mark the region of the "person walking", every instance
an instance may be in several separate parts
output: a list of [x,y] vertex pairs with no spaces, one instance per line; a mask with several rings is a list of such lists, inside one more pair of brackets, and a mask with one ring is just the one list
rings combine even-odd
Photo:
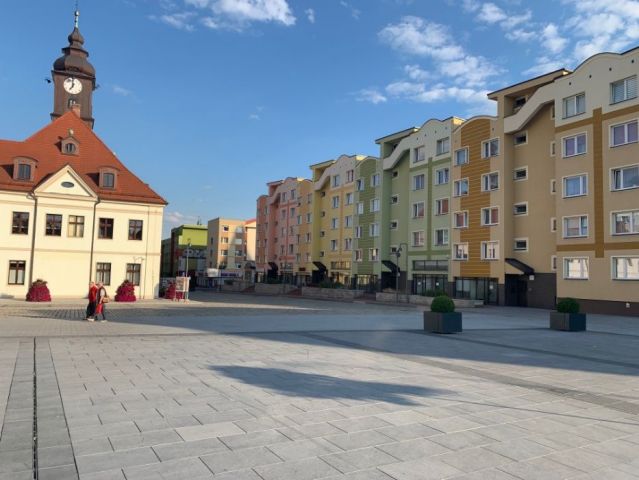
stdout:
[[89,285],[88,300],[88,304],[86,310],[86,318],[84,318],[88,321],[94,321],[95,314],[96,312],[98,287],[97,287],[95,282],[91,281]]
[[105,308],[105,304],[109,302],[109,298],[105,288],[101,282],[97,282],[96,311],[96,317],[98,317],[101,313],[102,317],[102,322],[106,322]]

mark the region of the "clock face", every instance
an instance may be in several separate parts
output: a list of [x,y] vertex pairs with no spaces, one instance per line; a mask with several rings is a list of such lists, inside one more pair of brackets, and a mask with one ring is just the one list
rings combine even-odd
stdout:
[[77,94],[81,92],[82,90],[82,85],[81,81],[76,78],[72,77],[69,77],[64,80],[64,85],[63,83],[64,88],[68,93],[73,94]]

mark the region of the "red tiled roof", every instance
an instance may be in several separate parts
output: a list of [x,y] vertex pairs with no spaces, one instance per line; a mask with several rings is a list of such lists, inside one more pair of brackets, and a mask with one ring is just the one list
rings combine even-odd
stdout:
[[[162,204],[167,205],[166,201],[125,167],[93,131],[73,111],[69,111],[46,126],[23,142],[4,140],[0,140],[0,190],[19,191],[30,192],[47,178],[68,164],[73,168],[101,199],[124,202]],[[28,157],[37,161],[33,182],[14,181],[12,176],[15,157]],[[117,169],[116,185],[114,189],[99,188],[99,172],[101,168]],[[73,138],[79,142],[79,153],[75,155],[62,154],[60,147],[60,141],[70,136],[68,131],[73,129]]]

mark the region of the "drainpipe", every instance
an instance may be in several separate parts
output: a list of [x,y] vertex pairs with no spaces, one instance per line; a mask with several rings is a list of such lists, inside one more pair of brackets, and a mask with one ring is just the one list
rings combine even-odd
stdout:
[[29,276],[29,280],[27,286],[28,289],[33,282],[34,259],[35,257],[35,249],[37,229],[36,228],[37,220],[38,204],[38,200],[34,192],[29,192],[26,196],[34,201],[33,225],[32,232],[32,240],[30,256]]
[[96,222],[95,222],[97,210],[97,206],[100,202],[100,198],[98,197],[96,202],[94,203],[93,216],[92,226],[91,241],[90,255],[89,266],[89,271],[88,269],[89,276],[87,284],[91,281],[92,273],[92,268],[94,255],[95,233]]

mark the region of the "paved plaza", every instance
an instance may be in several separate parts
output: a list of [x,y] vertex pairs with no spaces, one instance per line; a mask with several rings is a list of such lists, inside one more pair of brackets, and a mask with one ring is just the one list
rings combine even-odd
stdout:
[[464,311],[464,333],[452,336],[425,334],[421,329],[421,312],[413,307],[222,294],[197,293],[189,304],[158,301],[108,306],[109,323],[83,322],[81,301],[36,305],[0,300],[0,479],[141,480],[153,479],[296,480],[330,479],[369,480],[448,479],[468,480],[639,479],[639,318],[589,315],[589,332],[573,333],[549,331],[547,310],[484,307]]

